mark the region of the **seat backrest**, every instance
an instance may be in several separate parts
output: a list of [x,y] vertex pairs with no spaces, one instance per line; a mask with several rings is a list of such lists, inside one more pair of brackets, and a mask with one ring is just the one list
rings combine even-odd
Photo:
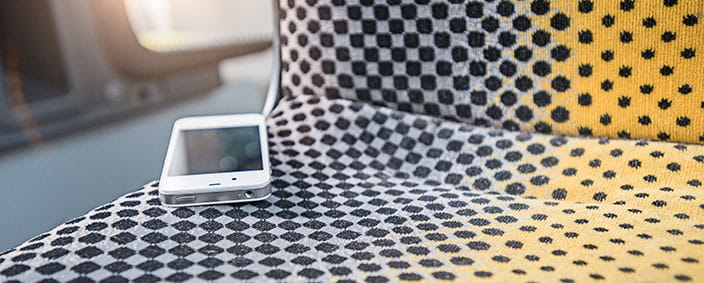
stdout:
[[473,124],[544,133],[631,138],[645,138],[704,144],[704,0],[631,0],[609,1],[576,0],[488,1],[456,1],[402,0],[375,1],[311,0],[303,1],[281,0],[282,86],[284,95],[312,94],[366,101],[403,110],[454,119]]

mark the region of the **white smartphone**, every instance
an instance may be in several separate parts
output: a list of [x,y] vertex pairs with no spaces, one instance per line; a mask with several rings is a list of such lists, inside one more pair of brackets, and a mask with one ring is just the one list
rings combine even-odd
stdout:
[[262,114],[240,114],[181,118],[175,122],[173,128],[159,184],[159,194],[162,204],[169,206],[183,206],[255,201],[267,198],[271,192],[271,176],[265,119]]

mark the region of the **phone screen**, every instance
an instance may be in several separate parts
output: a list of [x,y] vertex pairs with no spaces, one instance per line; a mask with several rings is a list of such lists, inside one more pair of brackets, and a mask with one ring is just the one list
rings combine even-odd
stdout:
[[170,176],[190,175],[257,170],[262,170],[262,160],[259,130],[259,126],[238,127],[180,131],[172,157],[172,162],[169,172]]

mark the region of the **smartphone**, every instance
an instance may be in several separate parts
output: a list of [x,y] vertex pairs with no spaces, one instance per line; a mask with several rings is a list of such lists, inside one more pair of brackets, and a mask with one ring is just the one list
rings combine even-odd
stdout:
[[162,203],[167,206],[183,206],[217,204],[263,200],[271,194],[271,176],[265,119],[262,114],[238,114],[232,115],[206,116],[181,118],[174,123],[166,156],[159,183],[159,196]]

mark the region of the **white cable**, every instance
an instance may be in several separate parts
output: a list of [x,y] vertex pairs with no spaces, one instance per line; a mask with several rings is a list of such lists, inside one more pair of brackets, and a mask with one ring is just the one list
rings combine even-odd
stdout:
[[266,97],[262,112],[263,116],[268,116],[275,106],[279,98],[281,70],[281,50],[279,36],[280,38],[279,27],[279,10],[280,8],[278,0],[273,0],[273,34],[271,51],[272,49],[272,65],[271,74]]

